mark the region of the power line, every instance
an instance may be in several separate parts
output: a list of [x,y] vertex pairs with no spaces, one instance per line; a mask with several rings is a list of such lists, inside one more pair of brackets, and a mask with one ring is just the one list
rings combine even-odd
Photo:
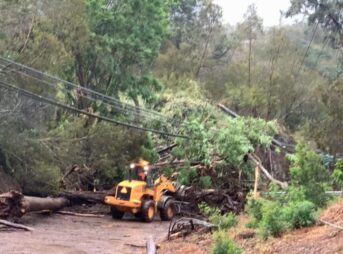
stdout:
[[[49,86],[54,87],[57,89],[62,89],[68,92],[72,92],[72,88],[76,89],[75,93],[79,91],[87,91],[84,93],[80,92],[80,97],[87,98],[92,101],[97,102],[97,101],[116,109],[121,112],[125,115],[132,114],[140,118],[151,119],[161,121],[163,118],[166,122],[174,124],[181,125],[181,120],[171,119],[158,112],[140,107],[137,107],[130,104],[121,102],[121,101],[109,96],[100,93],[88,88],[82,87],[72,83],[34,69],[30,67],[23,65],[2,57],[0,57],[0,63],[2,63],[3,70],[9,69],[9,71],[15,72],[20,75],[24,75],[30,78],[32,78]],[[60,87],[61,82],[63,84],[63,88]],[[18,69],[11,67],[12,66],[16,66]]]
[[314,67],[317,67],[317,65],[323,53],[325,48],[327,45],[328,41],[327,37],[325,38],[324,38],[322,47],[319,54],[318,55],[314,65]]
[[[143,112],[154,115],[157,115],[162,118],[166,118],[166,117],[158,112],[140,107],[137,107],[127,103],[125,103],[115,98],[106,95],[85,87],[79,86],[73,83],[59,78],[43,72],[37,70],[19,63],[13,61],[2,57],[0,57],[0,60],[8,64],[5,67],[7,68],[13,65],[20,67],[22,69],[40,76],[41,77],[36,77],[42,81],[44,77],[54,81],[59,82],[70,88],[70,87],[74,87],[75,89],[79,89],[95,96],[96,99],[96,97],[101,98],[102,101],[106,101],[108,103],[112,102],[120,105],[124,105],[132,110],[137,110],[137,109]],[[26,75],[33,76],[35,76],[34,75],[26,73],[28,74]]]
[[312,36],[308,45],[305,53],[302,60],[299,70],[299,72],[301,71],[302,67],[304,64],[306,58],[310,49],[315,36],[318,28],[319,23],[317,22],[313,32]]
[[109,118],[104,116],[100,116],[89,112],[72,107],[42,96],[36,94],[22,88],[17,87],[6,82],[0,80],[0,86],[8,90],[11,90],[16,91],[25,96],[44,103],[59,107],[73,112],[85,115],[92,117],[111,123],[138,130],[143,131],[149,132],[166,136],[184,138],[188,138],[185,136],[165,132],[153,129],[142,127],[135,125],[123,122]]
[[[59,88],[58,85],[49,83],[42,79],[37,78],[39,77],[33,76],[32,76],[24,72],[17,69],[11,69],[10,71],[14,72],[20,75],[23,75],[27,77],[32,78],[49,86],[57,89]],[[89,99],[90,100],[96,102],[100,102],[106,105],[108,105],[124,113],[124,114],[128,113],[125,108],[122,107],[116,104],[112,104],[89,96],[81,95],[80,97]],[[144,113],[139,113],[135,110],[131,112],[129,112],[135,115],[140,117],[144,116],[144,117],[153,119],[155,120],[159,118],[156,118],[152,115],[146,114],[143,112]],[[62,89],[69,92],[71,92],[71,90],[67,90],[66,88]],[[0,67],[8,67],[1,64],[0,63]]]

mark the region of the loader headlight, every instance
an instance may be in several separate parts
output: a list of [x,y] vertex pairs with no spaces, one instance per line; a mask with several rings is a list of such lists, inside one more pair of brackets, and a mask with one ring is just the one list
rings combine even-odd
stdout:
[[135,168],[135,164],[133,163],[130,164],[130,169],[134,169]]
[[145,171],[148,171],[149,170],[149,166],[147,165],[145,165],[144,168]]

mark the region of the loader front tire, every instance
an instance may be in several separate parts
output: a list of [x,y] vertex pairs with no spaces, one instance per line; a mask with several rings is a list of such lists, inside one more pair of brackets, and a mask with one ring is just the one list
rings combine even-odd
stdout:
[[141,215],[142,213],[142,220],[146,222],[152,222],[153,218],[154,220],[155,212],[155,203],[151,200],[145,200],[143,203],[142,210]]
[[122,219],[123,215],[124,217],[124,212],[120,211],[116,208],[115,207],[111,207],[111,214],[113,219]]

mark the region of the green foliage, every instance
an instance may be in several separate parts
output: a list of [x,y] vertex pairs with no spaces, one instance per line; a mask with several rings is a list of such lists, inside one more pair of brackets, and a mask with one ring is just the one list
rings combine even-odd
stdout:
[[210,176],[202,176],[204,177],[200,177],[199,180],[199,187],[204,188],[202,189],[207,189],[211,187],[212,185],[212,181]]
[[[247,211],[251,219],[246,226],[252,228],[259,228],[261,237],[266,240],[269,236],[278,237],[285,231],[289,229],[294,229],[313,225],[316,221],[316,212],[317,208],[316,205],[306,199],[305,188],[290,186],[286,193],[277,195],[276,192],[269,196],[270,200],[261,198],[257,199],[248,199]],[[270,191],[276,188],[272,187]]]
[[332,174],[332,177],[337,184],[343,189],[343,160],[341,160],[336,163],[335,168]]
[[179,172],[177,180],[181,185],[185,185],[188,186],[192,184],[193,180],[197,177],[197,173],[196,169],[188,168],[184,168]]
[[341,17],[340,11],[343,7],[343,3],[340,1],[322,1],[300,0],[292,0],[291,2],[292,4],[287,13],[288,16],[291,16],[299,14],[305,14],[308,18],[309,23],[314,24],[318,22],[324,28],[329,31],[329,37],[335,43],[342,45],[343,41],[340,37],[342,33],[341,30],[342,29],[341,24],[339,21]]
[[169,167],[167,167],[163,169],[163,175],[167,177],[168,178],[170,178],[174,172],[174,169]]
[[[90,70],[87,78],[93,87],[98,86],[101,90],[106,91],[111,95],[118,96],[118,92],[123,92],[136,101],[139,96],[148,101],[153,100],[155,93],[151,93],[161,88],[159,82],[153,77],[149,71],[149,67],[158,54],[162,41],[166,37],[169,28],[168,17],[169,5],[167,1],[158,0],[148,1],[138,1],[134,0],[114,2],[109,5],[107,0],[86,0],[91,39],[87,50],[83,51],[80,56],[76,55],[76,65],[83,70]],[[78,75],[81,85],[87,85],[82,82],[84,78]],[[108,81],[103,84],[99,84],[99,79]],[[102,85],[101,89],[98,85]]]
[[145,139],[144,138],[143,143],[140,148],[140,156],[145,159],[144,160],[148,161],[152,164],[156,162],[157,161],[159,157],[156,151],[155,150],[152,138],[150,137],[152,136],[147,135]]
[[230,239],[228,237],[225,232],[219,231],[220,232],[216,232],[214,236],[214,247],[212,253],[215,254],[242,254],[243,252],[240,248],[236,246],[234,242]]
[[258,222],[262,220],[263,214],[262,209],[263,205],[261,201],[261,200],[250,198],[247,203],[246,210],[248,213],[248,214],[252,216],[254,220]]
[[261,119],[247,118],[242,117],[235,119],[230,118],[218,112],[212,106],[204,107],[204,100],[197,102],[199,104],[184,102],[180,101],[186,99],[183,94],[174,96],[178,99],[169,101],[165,106],[165,110],[173,110],[172,112],[178,112],[181,104],[185,112],[181,112],[176,115],[187,114],[187,119],[182,126],[182,132],[190,139],[177,139],[178,148],[173,151],[173,155],[179,158],[185,158],[190,161],[200,161],[207,165],[211,165],[211,159],[215,155],[219,156],[226,165],[236,167],[243,167],[245,163],[244,158],[247,153],[254,151],[254,146],[259,146],[266,147],[271,144],[272,138],[277,132],[274,122],[267,122]]
[[258,226],[260,229],[260,234],[263,239],[267,239],[269,236],[278,237],[285,231],[289,229],[294,229],[298,228],[305,227],[312,225],[316,222],[316,209],[315,205],[311,202],[303,199],[292,201],[282,204],[277,201],[273,201],[260,199],[259,201],[250,202],[248,210],[249,215],[253,217],[251,221],[246,225],[249,227],[254,227]]
[[200,205],[199,203],[199,209],[201,213],[209,217],[210,222],[215,225],[217,226],[218,230],[226,230],[233,227],[237,225],[238,221],[236,215],[230,212],[226,214],[222,215],[219,209],[210,207],[206,204],[205,203],[201,203]]
[[281,218],[283,218],[282,209],[280,209],[280,205],[279,204],[275,202],[265,201],[265,203],[263,206],[262,213],[263,211],[263,216],[259,224],[259,226],[261,229],[261,235],[264,240],[270,236],[278,237],[279,236],[285,231],[287,226],[286,222]]
[[208,152],[210,149],[208,140],[210,139],[208,131],[204,125],[198,120],[200,119],[196,119],[187,123],[184,128],[184,134],[191,138],[187,139],[179,139],[177,143],[184,151],[184,156],[190,161],[194,160],[197,161],[201,161],[207,165],[211,163],[210,159],[210,155]]
[[19,175],[21,176],[16,175],[17,179],[24,181],[20,183],[22,185],[24,193],[31,195],[45,196],[52,195],[57,195],[59,191],[59,181],[61,177],[61,173],[60,169],[56,166],[51,165],[43,162],[39,162],[35,165],[34,170],[27,171],[27,175]]
[[305,195],[306,200],[313,202],[316,206],[323,207],[327,203],[328,199],[324,188],[329,179],[329,175],[327,170],[323,165],[320,157],[313,151],[303,145],[298,145],[296,149],[296,153],[290,157],[291,163],[290,174],[291,172],[291,182],[293,186],[298,187],[303,187]]
[[288,203],[288,205],[283,208],[284,219],[288,224],[289,222],[289,227],[293,229],[298,228],[310,226],[314,224],[315,224],[316,220],[315,214],[316,210],[316,208],[314,204],[309,201],[304,201],[292,202]]

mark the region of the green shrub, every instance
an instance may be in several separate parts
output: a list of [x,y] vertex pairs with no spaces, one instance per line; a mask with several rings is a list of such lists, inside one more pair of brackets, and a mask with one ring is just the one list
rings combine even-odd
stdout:
[[212,184],[211,177],[209,176],[202,176],[204,177],[200,177],[199,182],[199,187],[204,188],[202,189],[210,188]]
[[168,178],[169,178],[173,175],[174,171],[172,168],[168,167],[167,166],[164,170],[163,168],[163,175],[167,177]]
[[320,156],[319,156],[313,151],[304,145],[298,145],[296,148],[296,153],[288,158],[291,160],[291,166],[290,170],[291,176],[291,184],[296,187],[303,187],[306,200],[308,200],[315,204],[318,207],[324,207],[328,200],[328,197],[325,192],[325,184],[328,183],[329,177],[328,171],[326,169],[323,164]]
[[246,209],[249,215],[251,215],[256,222],[262,221],[261,220],[263,216],[262,209],[263,205],[261,201],[260,200],[252,199],[252,198],[248,200],[247,204]]
[[185,168],[187,169],[182,169],[179,174],[177,180],[181,185],[185,185],[187,186],[191,185],[192,182],[197,175],[197,173],[196,169]]
[[263,206],[263,215],[262,219],[259,224],[259,226],[261,229],[261,235],[263,239],[267,239],[270,236],[279,237],[284,232],[287,227],[287,223],[283,220],[283,215],[282,210],[280,206],[277,202],[267,201],[266,201]]
[[237,217],[235,214],[229,212],[229,213],[222,215],[221,214],[220,210],[217,208],[212,208],[205,204],[206,203],[202,203],[200,204],[199,205],[199,209],[201,213],[207,216],[212,224],[216,225],[219,230],[229,229],[230,228],[236,226],[238,222]]
[[304,188],[305,187],[299,186],[300,187],[290,186],[287,191],[286,195],[284,195],[285,197],[285,201],[289,203],[290,202],[298,202],[305,201],[306,199],[306,192]]
[[228,229],[233,227],[237,225],[238,221],[236,215],[230,212],[229,213],[222,215],[215,214],[211,216],[209,218],[211,222],[212,223],[218,226],[219,229]]
[[249,228],[253,229],[258,228],[259,224],[259,223],[256,219],[252,218],[245,226],[248,228]]
[[212,253],[215,254],[241,254],[243,253],[241,249],[235,245],[235,243],[225,235],[225,232],[216,232],[214,236],[214,247]]
[[338,184],[343,190],[343,160],[336,162],[335,168],[333,172],[332,177],[336,184]]
[[301,201],[296,202],[290,202],[287,206],[283,208],[283,214],[284,220],[288,223],[289,227],[293,229],[298,228],[309,226],[314,224],[316,220],[315,215],[315,205],[309,201]]
[[59,181],[61,177],[59,168],[55,166],[46,164],[42,162],[35,165],[35,170],[29,171],[24,178],[24,182],[20,183],[22,184],[24,193],[32,195],[45,196],[58,194],[59,188]]
[[260,227],[260,234],[264,240],[271,236],[278,237],[287,229],[294,229],[309,226],[314,224],[316,220],[316,206],[305,198],[304,188],[298,187],[291,186],[282,199],[277,198],[278,201],[264,199],[248,199],[247,210],[251,219],[245,227],[254,228]]

